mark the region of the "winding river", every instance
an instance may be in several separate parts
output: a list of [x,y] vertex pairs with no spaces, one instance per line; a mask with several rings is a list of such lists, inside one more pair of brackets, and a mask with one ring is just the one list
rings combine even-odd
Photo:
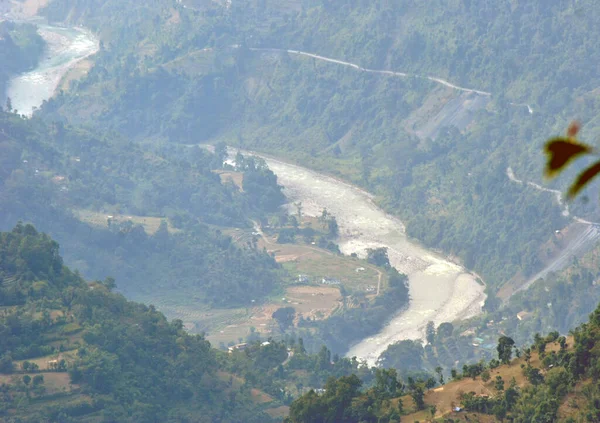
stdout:
[[[411,301],[409,307],[392,317],[379,333],[352,346],[348,355],[358,357],[373,365],[388,345],[398,340],[423,338],[425,325],[431,320],[437,324],[446,321],[473,316],[480,312],[485,296],[483,286],[477,283],[475,277],[460,266],[408,239],[402,222],[386,213],[375,205],[370,194],[344,182],[316,172],[271,158],[265,157],[269,166],[276,173],[288,196],[292,202],[302,201],[304,214],[318,216],[324,207],[336,216],[340,229],[340,248],[346,254],[356,253],[364,257],[366,248],[387,247],[391,264],[400,271],[409,275]],[[22,114],[29,115],[46,100],[52,96],[65,73],[79,61],[97,51],[99,42],[88,32],[80,28],[63,28],[41,25],[39,32],[48,44],[47,53],[36,69],[13,78],[9,83],[7,93],[11,98],[14,108]]]
[[463,268],[438,254],[424,248],[406,236],[404,226],[400,220],[387,214],[374,203],[372,195],[352,185],[314,171],[269,157],[263,157],[277,176],[291,202],[302,201],[303,213],[309,216],[319,216],[324,207],[337,218],[340,230],[339,246],[344,254],[356,253],[364,258],[367,248],[387,247],[391,264],[401,272],[408,275],[411,300],[408,308],[393,316],[378,334],[363,340],[350,348],[346,356],[364,359],[371,365],[375,365],[380,355],[390,344],[403,339],[424,339],[425,327],[428,321],[434,321],[438,325],[443,322],[471,317],[479,313],[485,299],[484,287],[476,282],[476,277]]
[[[47,46],[42,58],[35,69],[12,78],[7,85],[6,94],[11,100],[13,108],[19,113],[30,117],[36,109],[45,101],[53,96],[61,80],[68,70],[80,61],[98,51],[98,41],[90,32],[80,28],[65,28],[40,24],[38,32],[46,42]],[[5,104],[7,98],[3,98],[1,104]]]

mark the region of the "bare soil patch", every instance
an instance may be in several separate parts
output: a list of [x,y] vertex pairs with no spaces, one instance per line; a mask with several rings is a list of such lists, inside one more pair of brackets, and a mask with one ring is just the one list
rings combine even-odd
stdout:
[[286,293],[291,306],[295,309],[297,313],[305,318],[309,317],[316,320],[324,319],[330,316],[333,311],[342,305],[341,299],[342,299],[339,289],[331,287],[307,286],[296,286],[288,289]]

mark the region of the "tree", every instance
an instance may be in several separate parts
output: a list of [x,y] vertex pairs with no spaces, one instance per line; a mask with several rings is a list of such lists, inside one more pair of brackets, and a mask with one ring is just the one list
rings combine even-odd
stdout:
[[377,266],[386,268],[390,267],[390,264],[388,254],[388,249],[385,247],[381,247],[377,248],[371,248],[367,249],[367,260],[368,262]]
[[435,331],[435,325],[433,321],[429,321],[426,326],[426,337],[427,343],[431,345],[434,343],[435,339],[436,332]]
[[110,291],[111,291],[116,288],[116,282],[114,278],[112,277],[106,277],[102,284],[103,285]]
[[489,371],[487,370],[486,370],[481,374],[481,378],[483,382],[488,382],[490,380],[491,376]]
[[246,161],[244,156],[238,151],[236,155],[234,160],[235,168],[236,171],[245,171],[246,169]]
[[496,379],[494,383],[494,386],[497,391],[503,391],[504,389],[504,383],[505,385],[503,378],[499,375],[495,377],[497,378]]
[[501,422],[503,422],[507,414],[507,408],[505,403],[503,402],[499,402],[493,407],[492,411],[496,418]]
[[560,345],[560,349],[563,351],[567,349],[566,337],[562,336],[558,338],[558,341]]
[[416,386],[412,389],[410,394],[414,402],[417,409],[418,410],[422,410],[425,408],[424,397],[424,392],[422,387],[420,386]]
[[278,322],[281,332],[285,331],[288,327],[292,325],[295,315],[295,309],[292,307],[283,307],[278,309],[272,314],[272,318],[273,318]]
[[301,225],[302,220],[302,216],[303,208],[302,202],[297,202],[293,204],[296,208],[296,212],[298,221]]
[[14,366],[13,364],[12,357],[6,354],[2,356],[0,356],[0,373],[12,373],[14,370]]
[[12,110],[12,101],[10,97],[7,97],[6,102],[6,107],[5,105],[6,111],[10,113]]
[[321,371],[329,369],[331,366],[331,353],[327,347],[322,345],[321,349],[318,354],[317,359],[316,367],[317,371]]
[[430,414],[432,419],[433,419],[435,415],[437,410],[437,406],[435,405],[431,405],[429,408]]
[[394,267],[390,267],[388,271],[388,281],[389,287],[394,289],[399,288],[405,289],[408,294],[408,290],[407,283],[408,279],[407,275],[398,272]]
[[226,160],[228,155],[227,150],[227,145],[223,142],[222,141],[215,144],[215,154],[220,164],[219,168],[223,166],[222,165],[225,161]]
[[396,369],[377,369],[375,373],[375,380],[374,389],[377,394],[377,396],[386,399],[392,398],[398,395],[398,392],[402,385],[398,382]]
[[444,383],[444,378],[443,371],[442,367],[438,366],[435,369],[435,371],[438,375],[440,385],[443,385]]
[[23,383],[24,381],[25,385],[29,385],[29,384],[31,381],[31,377],[28,375],[24,375],[23,378]]
[[336,219],[333,215],[327,222],[328,230],[328,234],[330,238],[336,238],[339,234],[339,229],[338,224]]
[[324,229],[325,228],[327,227],[327,222],[329,218],[329,214],[326,208],[325,207],[322,211],[322,212],[318,219]]
[[444,322],[439,325],[437,329],[437,336],[443,339],[452,336],[454,328],[452,324],[448,322]]
[[509,337],[505,336],[501,336],[499,339],[497,348],[498,356],[499,360],[504,364],[508,364],[512,357],[512,349],[515,343],[513,339]]

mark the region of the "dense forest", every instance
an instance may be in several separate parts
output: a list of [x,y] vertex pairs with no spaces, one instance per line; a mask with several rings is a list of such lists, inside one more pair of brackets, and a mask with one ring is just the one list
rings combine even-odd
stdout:
[[[170,322],[153,308],[128,302],[120,295],[112,293],[110,280],[88,285],[81,277],[64,266],[58,251],[58,244],[29,225],[18,225],[13,231],[0,234],[0,262],[2,286],[0,330],[3,334],[0,338],[0,372],[6,374],[18,372],[16,378],[23,381],[18,384],[7,384],[3,375],[0,415],[2,419],[16,411],[26,421],[81,421],[88,414],[99,413],[103,421],[182,421],[189,412],[202,417],[187,421],[212,421],[216,415],[226,421],[264,421],[258,412],[253,418],[248,396],[241,393],[228,392],[217,376],[217,359],[208,342],[199,336],[188,336],[178,321]],[[70,380],[63,391],[49,385],[46,389],[55,391],[53,397],[64,401],[39,401],[46,393],[45,384],[56,380],[52,372],[66,372]],[[34,359],[50,355],[48,362]]]
[[[226,306],[249,303],[248,290],[252,291],[255,299],[267,296],[280,282],[280,269],[271,256],[254,248],[237,246],[213,224],[247,227],[249,218],[276,208],[284,200],[276,178],[268,168],[255,166],[245,169],[254,187],[243,192],[231,184],[223,183],[212,170],[221,168],[222,158],[197,147],[180,150],[168,147],[153,154],[121,139],[94,135],[90,132],[56,123],[49,124],[37,119],[26,120],[14,114],[0,112],[0,145],[2,166],[0,172],[0,224],[6,229],[20,220],[32,222],[62,243],[69,263],[73,263],[86,277],[101,279],[109,275],[118,280],[120,290],[131,297],[152,300],[174,290],[205,303]],[[147,233],[142,222],[153,217],[162,222],[154,233]],[[137,220],[127,219],[111,222],[112,214],[142,216]],[[100,217],[94,219],[81,219],[82,214]]]

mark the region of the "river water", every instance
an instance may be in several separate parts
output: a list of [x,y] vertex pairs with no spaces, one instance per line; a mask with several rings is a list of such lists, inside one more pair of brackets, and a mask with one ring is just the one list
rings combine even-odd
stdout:
[[285,195],[293,202],[301,201],[304,215],[319,216],[324,207],[336,217],[340,230],[339,247],[344,254],[356,253],[364,258],[367,248],[387,247],[391,264],[399,271],[408,275],[411,300],[408,308],[393,316],[378,334],[362,341],[351,347],[347,355],[366,360],[371,365],[375,365],[380,355],[390,344],[403,339],[423,339],[427,321],[433,321],[438,325],[443,322],[471,317],[479,313],[485,300],[484,287],[476,282],[476,277],[463,268],[438,254],[424,248],[407,237],[403,223],[376,206],[371,195],[365,191],[336,179],[305,168],[267,157],[263,157],[285,188]]
[[[391,264],[400,271],[408,275],[411,300],[407,309],[397,312],[377,335],[363,340],[350,348],[348,356],[356,356],[372,365],[376,364],[378,357],[390,344],[399,340],[423,338],[425,326],[430,319],[437,324],[478,314],[485,299],[484,288],[475,281],[474,276],[458,265],[408,239],[401,221],[387,214],[375,205],[370,194],[346,183],[311,170],[274,159],[264,157],[278,178],[291,202],[301,201],[305,215],[318,216],[324,207],[337,218],[340,230],[339,246],[344,254],[356,253],[364,257],[366,248],[387,247]],[[79,61],[97,51],[99,42],[88,32],[79,28],[63,28],[41,25],[39,32],[48,44],[47,52],[36,69],[13,78],[9,83],[7,93],[16,109],[22,114],[29,115],[46,100],[52,96],[65,73]]]
[[[46,50],[38,65],[35,69],[12,78],[7,85],[6,94],[11,100],[13,108],[20,114],[31,116],[34,110],[40,106],[46,100],[53,96],[62,78],[68,70],[81,60],[95,53],[98,49],[98,41],[90,32],[80,28],[65,28],[46,25],[38,25],[38,31],[47,44]],[[1,104],[5,104],[7,98],[3,98]]]

